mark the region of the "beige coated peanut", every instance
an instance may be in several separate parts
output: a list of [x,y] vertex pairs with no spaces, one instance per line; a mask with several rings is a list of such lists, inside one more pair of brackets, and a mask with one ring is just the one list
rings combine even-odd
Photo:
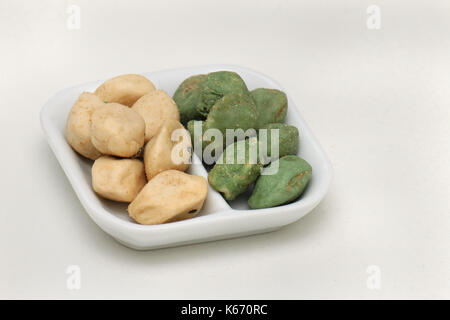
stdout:
[[135,159],[119,159],[108,156],[102,156],[95,161],[92,168],[92,185],[95,192],[102,197],[111,200],[122,202],[130,202],[134,200],[137,195],[145,185],[147,181],[145,176],[143,163],[139,160]]
[[182,125],[179,121],[168,119],[162,126],[157,135],[150,140],[145,147],[144,154],[144,162],[147,179],[149,180],[160,172],[171,169],[184,171],[188,168],[191,154],[191,141],[189,133]]
[[66,139],[73,149],[84,157],[94,160],[101,156],[101,154],[94,146],[91,141],[90,136],[91,117],[95,110],[105,104],[99,97],[92,93],[88,92],[83,92],[76,101],[71,110],[67,119],[65,133]]
[[143,118],[146,124],[145,141],[149,141],[158,132],[165,120],[171,119],[179,121],[180,117],[177,106],[170,96],[162,90],[157,89],[141,97],[132,107],[132,109],[139,113]]
[[141,116],[131,109],[123,105],[116,103],[108,103],[96,109],[92,116],[91,123],[91,141],[95,148],[105,155],[110,155],[122,157],[132,157],[144,146],[145,123]]
[[141,224],[151,225],[177,221],[193,217],[199,213],[203,205],[207,195],[207,183],[206,179],[200,176],[190,175],[180,171],[174,170],[168,170],[160,173],[150,180],[128,207],[129,215],[137,222]]
[[100,98],[106,102],[115,102],[131,107],[139,98],[156,89],[152,82],[142,75],[134,74],[126,74],[117,76],[106,81],[97,88],[95,92]]

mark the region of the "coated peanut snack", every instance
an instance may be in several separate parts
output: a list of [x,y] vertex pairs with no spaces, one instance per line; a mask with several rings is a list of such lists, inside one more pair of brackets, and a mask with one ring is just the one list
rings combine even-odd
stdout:
[[128,207],[128,211],[131,216],[137,223],[151,225],[177,221],[182,220],[196,216],[200,211],[206,198],[208,189],[206,179],[200,176],[190,175],[177,170],[166,170],[153,177],[142,190]]
[[273,89],[262,88],[258,88],[250,92],[250,94],[255,103],[256,107],[258,111],[258,122],[257,126],[260,127],[270,123],[281,123],[285,120],[287,112],[287,97],[285,93],[279,90]]
[[104,102],[116,102],[130,107],[142,96],[156,89],[151,81],[141,75],[135,74],[125,74],[127,75],[122,75],[109,79],[102,84],[95,90],[95,94],[101,98]]
[[198,105],[197,111],[201,114],[205,116],[209,115],[210,110],[216,103],[220,99],[226,95],[231,93],[238,94],[248,94],[248,89],[244,81],[237,73],[229,71],[216,71],[208,74],[206,79],[202,84],[201,97],[202,103]]
[[266,142],[265,144],[267,149],[267,156],[270,157],[272,156],[271,152],[272,148],[272,129],[278,129],[278,139],[275,139],[278,149],[278,159],[286,155],[296,155],[298,151],[299,147],[299,133],[298,129],[294,126],[289,125],[282,123],[269,123],[259,128],[262,129],[266,129],[266,134],[265,141],[263,141],[263,135],[261,129],[259,132],[259,142]]
[[181,83],[174,94],[173,98],[177,105],[180,112],[181,122],[185,125],[192,120],[201,120],[205,119],[216,102],[226,95],[231,94],[249,94],[248,89],[243,79],[237,73],[229,71],[217,71],[204,75],[195,75],[188,78]]
[[[205,121],[195,120],[192,120],[187,123],[187,129],[189,132],[193,146],[198,145],[196,144],[201,145],[201,150],[193,150],[198,154],[202,153],[204,149],[206,146],[206,142],[203,138],[203,134],[204,122]],[[199,127],[201,130],[196,136],[195,133],[195,123],[196,121],[199,123]]]
[[131,157],[137,154],[144,144],[145,132],[145,123],[141,116],[136,112],[128,107],[117,103],[108,103],[97,108],[92,116],[91,123],[91,141],[95,148],[103,154],[121,157]]
[[207,75],[200,75],[192,76],[183,81],[178,88],[174,94],[173,99],[176,103],[179,110],[181,122],[185,126],[189,121],[194,120],[201,120],[205,118],[198,110],[202,110],[204,108],[200,105],[203,103],[202,98],[203,85],[206,79],[207,79]]
[[248,94],[232,93],[224,96],[216,102],[209,112],[204,124],[205,130],[211,129],[212,128],[220,130],[225,135],[226,133],[226,129],[238,129],[247,130],[256,126],[258,115],[254,102]]
[[[223,194],[224,198],[229,201],[234,200],[237,196],[246,191],[251,184],[255,182],[259,175],[262,167],[257,158],[257,138],[249,138],[251,139],[242,140],[228,146],[222,154],[220,158],[208,175],[208,180],[213,188]],[[245,155],[245,159],[241,164],[237,158],[239,154]],[[253,147],[255,151],[253,159],[252,157],[251,148]],[[231,152],[231,157],[228,156]]]
[[159,130],[162,125],[166,120],[171,119],[179,121],[180,119],[180,115],[177,106],[167,93],[162,90],[157,89],[143,96],[133,104],[131,109],[137,112],[145,120],[145,142],[149,141]]
[[249,206],[254,209],[273,207],[291,202],[296,199],[302,194],[310,180],[312,172],[312,168],[305,160],[293,155],[289,155],[276,160],[278,163],[278,172],[272,175],[261,175],[258,179],[256,183],[252,194],[248,201]]
[[65,133],[66,139],[73,149],[84,157],[94,160],[101,156],[101,153],[94,146],[91,141],[90,135],[91,119],[92,115],[97,108],[103,106],[104,102],[99,97],[92,93],[88,92],[83,92],[73,106],[69,114],[66,124],[66,129]]
[[169,119],[161,127],[157,135],[152,138],[147,144],[144,151],[144,159],[146,176],[149,180],[160,172],[171,169],[183,171],[188,169],[191,149],[191,140],[188,131],[183,127],[181,123],[175,120]]
[[102,156],[95,161],[92,167],[92,184],[95,192],[104,198],[111,200],[122,202],[132,202],[134,199],[147,182],[142,161],[135,159],[119,159],[108,156]]
[[[211,109],[205,121],[202,122],[202,133],[200,133],[200,138],[203,149],[213,141],[207,141],[203,136],[203,134],[206,130],[215,129],[219,130],[222,134],[223,140],[222,144],[226,147],[226,139],[227,129],[240,129],[245,131],[256,127],[258,116],[255,104],[248,94],[234,93],[230,94],[227,94],[217,101]],[[193,132],[195,119],[188,122],[187,126],[193,140],[195,138],[194,131]]]

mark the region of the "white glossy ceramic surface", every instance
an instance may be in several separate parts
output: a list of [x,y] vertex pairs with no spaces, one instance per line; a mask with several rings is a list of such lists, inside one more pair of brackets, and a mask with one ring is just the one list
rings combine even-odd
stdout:
[[[93,191],[91,185],[91,169],[92,161],[83,158],[74,152],[66,141],[64,135],[66,119],[71,107],[82,91],[94,91],[105,79],[62,90],[45,104],[41,112],[41,124],[49,144],[83,206],[89,215],[98,226],[121,243],[132,248],[142,250],[174,246],[235,237],[243,236],[276,230],[301,218],[313,209],[324,197],[330,185],[332,174],[331,165],[325,153],[300,115],[298,108],[284,89],[274,80],[267,76],[247,68],[229,65],[211,65],[144,73],[157,87],[172,95],[180,83],[189,76],[220,70],[231,70],[240,74],[250,90],[260,87],[281,89],[286,92],[288,99],[288,108],[286,123],[298,126],[300,134],[300,149],[298,155],[308,161],[313,169],[313,175],[307,188],[299,199],[287,205],[266,209],[250,210],[246,202],[248,195],[244,195],[228,204],[219,193],[209,187],[208,196],[202,211],[197,217],[182,221],[160,225],[147,226],[138,224],[129,218],[126,209],[127,205],[101,199]],[[196,156],[188,172],[207,177],[207,172]]]

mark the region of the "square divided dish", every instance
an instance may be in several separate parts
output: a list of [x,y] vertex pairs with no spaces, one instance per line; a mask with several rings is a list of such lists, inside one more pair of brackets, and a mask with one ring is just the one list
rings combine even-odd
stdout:
[[[329,160],[310,130],[300,115],[296,106],[288,94],[276,81],[260,73],[242,67],[227,65],[212,65],[208,66],[195,67],[144,73],[158,88],[162,89],[172,96],[179,84],[189,76],[223,70],[235,71],[243,78],[250,90],[260,87],[280,89],[287,93],[288,99],[287,123],[298,127],[300,134],[300,146],[298,155],[308,161],[314,170],[309,184],[301,197],[292,203],[282,206],[264,209],[250,210],[247,204],[248,193],[229,203],[217,192],[209,186],[208,195],[201,213],[193,218],[176,222],[158,225],[141,225],[135,222],[128,216],[125,204],[102,199],[95,194],[91,186],[91,171],[92,161],[85,159],[74,152],[66,141],[64,135],[67,116],[74,102],[83,91],[93,92],[104,80],[87,83],[61,91],[46,103],[41,112],[41,124],[49,144],[83,206],[89,215],[101,229],[126,246],[140,250],[144,250],[217,240],[254,234],[276,230],[301,218],[313,209],[324,197],[329,187],[332,176],[332,169]],[[207,172],[195,154],[188,173],[207,177]]]

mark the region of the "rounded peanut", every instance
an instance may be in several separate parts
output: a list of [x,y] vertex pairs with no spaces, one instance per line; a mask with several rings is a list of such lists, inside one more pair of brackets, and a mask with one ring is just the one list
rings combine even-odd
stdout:
[[132,109],[141,115],[145,122],[146,127],[145,130],[145,142],[149,141],[153,136],[157,134],[162,125],[166,120],[171,119],[179,121],[180,117],[177,106],[167,93],[162,90],[155,90],[140,98],[132,107]]
[[169,119],[165,121],[158,134],[151,139],[146,145],[144,153],[144,160],[146,175],[149,180],[160,172],[171,169],[184,171],[188,168],[191,154],[191,141],[189,133],[178,121]]
[[116,103],[109,103],[100,107],[93,113],[91,123],[91,141],[95,148],[105,155],[112,155],[122,157],[132,157],[144,146],[145,123],[141,116],[131,109],[123,105]]
[[106,102],[116,102],[130,107],[142,96],[156,89],[152,82],[142,75],[134,74],[126,74],[117,76],[106,81],[97,88],[95,92],[100,98]]
[[99,195],[104,198],[111,200],[123,202],[132,202],[134,199],[146,183],[143,163],[139,160],[135,159],[119,159],[107,156],[102,156],[95,161],[92,170],[92,183],[94,191]]
[[90,138],[90,134],[91,116],[98,107],[104,105],[104,103],[99,97],[92,93],[88,92],[83,92],[73,106],[69,114],[66,124],[66,129],[65,133],[66,139],[73,149],[84,157],[94,160],[101,156],[101,154],[93,145]]
[[190,175],[180,171],[174,170],[168,170],[160,173],[147,183],[147,184],[128,207],[129,215],[136,221],[141,224],[152,225],[182,220],[196,216],[200,211],[206,198],[208,186],[205,178],[200,176]]

